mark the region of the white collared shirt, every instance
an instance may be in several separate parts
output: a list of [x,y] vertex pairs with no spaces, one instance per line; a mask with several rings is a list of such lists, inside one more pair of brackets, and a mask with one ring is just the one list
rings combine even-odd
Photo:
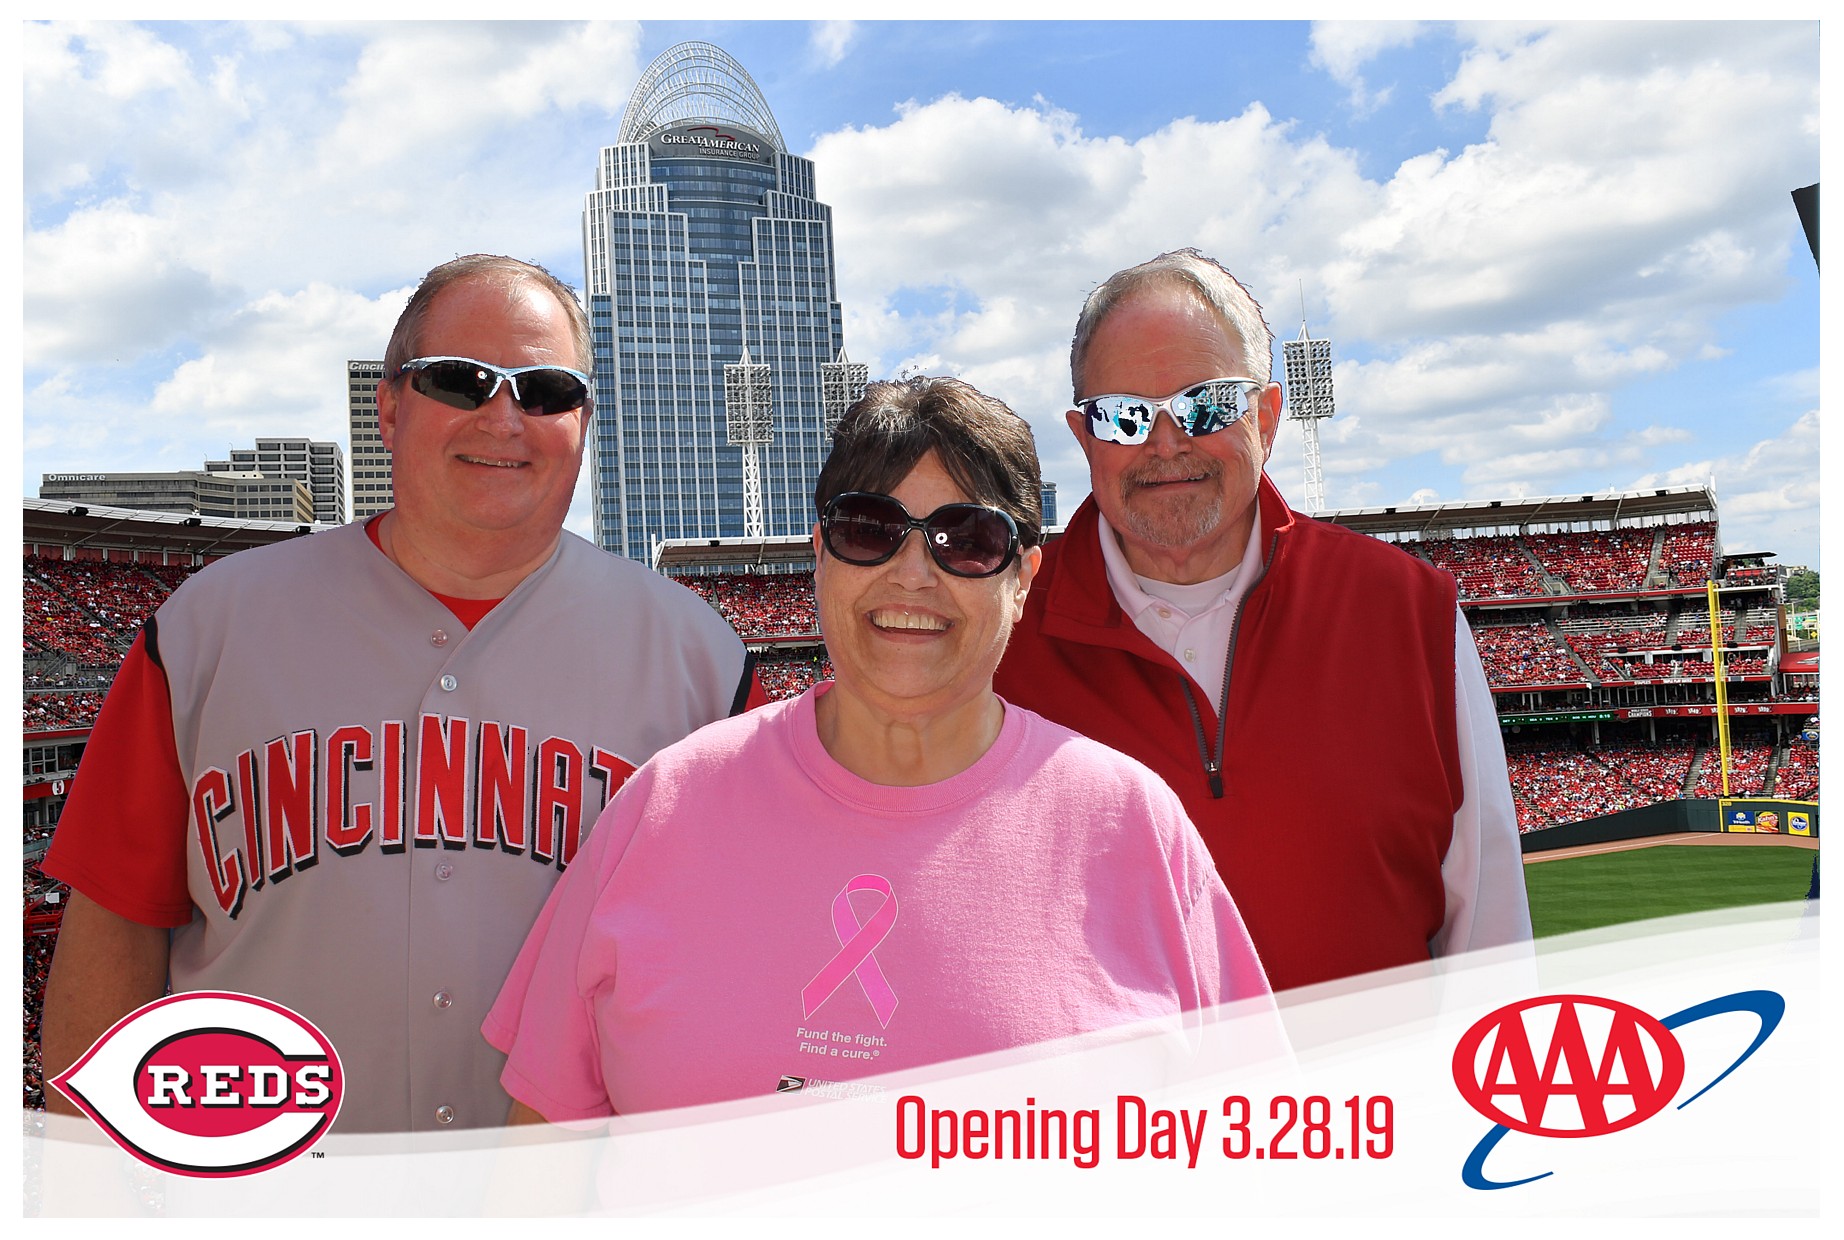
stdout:
[[1155,645],[1171,654],[1204,692],[1209,702],[1220,710],[1229,645],[1241,600],[1260,573],[1261,549],[1258,544],[1259,522],[1252,522],[1245,550],[1238,564],[1227,573],[1196,585],[1179,585],[1140,576],[1132,570],[1107,519],[1097,513],[1101,547],[1111,589],[1123,610]]
[[[1456,604],[1454,693],[1458,747],[1464,794],[1442,868],[1446,907],[1442,929],[1430,943],[1431,955],[1440,956],[1531,940],[1531,928],[1522,875],[1522,857],[1503,744],[1491,692],[1465,617]],[[1223,710],[1224,675],[1240,602],[1261,574],[1260,520],[1253,521],[1241,561],[1229,573],[1194,586],[1160,582],[1134,574],[1107,519],[1097,513],[1101,548],[1111,590],[1126,615],[1157,646],[1172,655],[1219,713]]]

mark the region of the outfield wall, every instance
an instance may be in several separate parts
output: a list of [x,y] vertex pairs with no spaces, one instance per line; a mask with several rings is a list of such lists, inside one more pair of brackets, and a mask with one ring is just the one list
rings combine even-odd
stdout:
[[1520,838],[1521,850],[1526,853],[1690,832],[1720,832],[1721,823],[1716,801],[1704,799],[1669,801],[1522,834]]
[[[1816,837],[1819,833],[1818,804],[1762,798],[1735,799],[1725,803],[1716,799],[1702,798],[1670,801],[1522,834],[1520,838],[1521,852],[1528,853],[1682,833],[1721,833],[1728,829],[1724,816],[1735,817],[1739,808],[1749,816],[1749,822],[1763,810],[1776,814],[1779,834],[1787,834],[1791,813],[1803,813],[1809,822],[1809,830],[1796,833]],[[1738,824],[1734,829],[1751,830]]]

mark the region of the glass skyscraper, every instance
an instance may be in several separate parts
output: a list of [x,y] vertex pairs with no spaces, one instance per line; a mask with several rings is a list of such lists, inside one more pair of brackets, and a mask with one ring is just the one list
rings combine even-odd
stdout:
[[[830,208],[816,200],[812,162],[789,154],[770,108],[745,70],[718,47],[686,42],[667,50],[643,73],[629,101],[616,144],[602,148],[584,213],[585,283],[595,351],[596,411],[591,423],[593,520],[596,539],[605,549],[645,562],[660,539],[805,533],[812,524],[811,490],[829,446],[822,389],[828,369],[837,389],[842,350],[841,308],[836,295]],[[726,408],[726,365],[731,367],[732,388],[759,402],[752,410]],[[767,367],[765,419],[759,370],[738,371],[746,350],[749,364]],[[749,520],[746,492],[759,497],[758,520]],[[849,368],[861,391],[863,366]],[[756,457],[746,486],[745,457]]]

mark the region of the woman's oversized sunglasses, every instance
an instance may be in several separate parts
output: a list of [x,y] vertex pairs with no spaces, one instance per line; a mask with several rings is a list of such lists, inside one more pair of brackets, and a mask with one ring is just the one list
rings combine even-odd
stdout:
[[866,492],[845,492],[829,500],[821,516],[822,541],[827,551],[838,560],[858,566],[878,566],[893,558],[912,529],[922,531],[930,554],[942,571],[964,578],[986,578],[1000,573],[1016,558],[1020,539],[1013,519],[1002,510],[971,503],[951,503],[937,508],[925,518],[913,518],[901,502],[889,495]]

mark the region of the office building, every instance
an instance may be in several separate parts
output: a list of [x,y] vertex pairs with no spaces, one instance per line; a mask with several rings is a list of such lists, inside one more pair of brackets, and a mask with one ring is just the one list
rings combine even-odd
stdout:
[[305,525],[315,521],[315,505],[308,484],[301,479],[271,476],[252,471],[233,471],[216,469],[149,473],[62,473],[42,475],[39,498],[102,506]]
[[591,421],[590,468],[594,535],[603,548],[646,562],[656,541],[669,538],[801,534],[812,527],[811,489],[829,448],[826,407],[863,389],[865,368],[843,358],[841,308],[836,295],[830,208],[816,199],[813,163],[790,153],[761,91],[736,61],[710,44],[684,43],[665,51],[642,75],[632,94],[615,144],[602,148],[584,212],[585,290],[594,339],[597,413]]
[[352,520],[363,521],[393,506],[390,453],[383,445],[379,425],[376,391],[383,378],[383,361],[351,360],[348,364],[349,440],[352,471]]
[[253,449],[231,449],[228,461],[206,461],[202,469],[211,474],[259,474],[265,478],[298,480],[306,485],[312,498],[312,521],[323,524],[339,524],[345,522],[346,494],[345,458],[338,444],[301,438],[258,438]]

